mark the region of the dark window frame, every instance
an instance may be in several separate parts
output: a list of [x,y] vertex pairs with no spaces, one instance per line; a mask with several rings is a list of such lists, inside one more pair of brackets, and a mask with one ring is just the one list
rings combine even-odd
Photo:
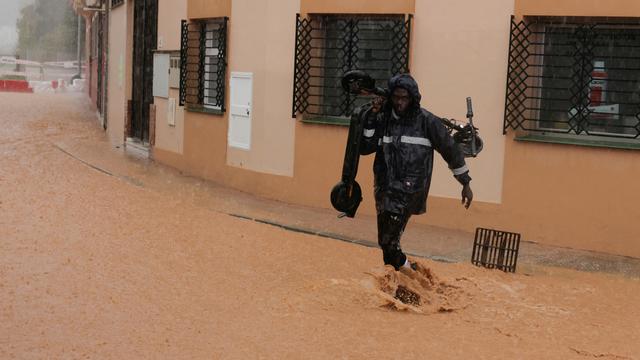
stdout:
[[225,113],[226,86],[228,16],[208,19],[187,21],[182,20],[180,90],[180,106],[184,106],[188,110],[219,114]]
[[375,79],[378,86],[386,86],[387,80],[393,75],[409,72],[409,56],[412,14],[312,14],[307,17],[296,15],[296,35],[292,114],[294,119],[300,112],[306,120],[314,118],[318,122],[341,124],[351,113],[354,108],[366,100],[344,92],[340,87],[340,79],[346,71],[355,69],[366,70]]
[[111,3],[111,8],[114,8],[123,4],[124,4],[124,0],[112,0]]
[[[543,136],[571,142],[592,141],[637,143],[640,138],[640,55],[640,19],[618,18],[560,17],[526,17],[518,22],[512,15],[511,24],[503,133],[510,129],[517,130],[519,134],[536,140]],[[600,78],[596,74],[603,69],[610,74],[605,81],[604,93],[601,98],[592,96],[592,90]]]

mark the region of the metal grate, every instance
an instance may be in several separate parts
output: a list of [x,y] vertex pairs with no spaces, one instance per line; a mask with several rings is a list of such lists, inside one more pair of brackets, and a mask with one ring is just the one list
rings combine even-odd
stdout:
[[124,0],[112,0],[111,3],[111,7],[114,8],[118,6],[123,4],[124,2]]
[[293,118],[299,113],[314,116],[349,116],[355,107],[366,101],[343,91],[340,81],[344,73],[350,70],[357,69],[366,71],[375,79],[378,86],[386,86],[386,82],[392,75],[409,72],[409,47],[412,16],[396,15],[374,16],[366,15],[313,15],[308,18],[303,18],[298,14],[296,18],[296,30],[295,61],[292,112]]
[[637,139],[640,135],[640,19],[532,17],[516,22],[512,15],[503,132],[512,129],[541,132]]
[[507,272],[515,272],[520,242],[520,234],[482,228],[476,228],[473,251],[471,261],[474,265],[481,266],[492,269],[495,268]]
[[179,106],[184,106],[186,101],[186,81],[187,67],[188,45],[189,26],[187,20],[181,20],[181,38],[180,61],[180,76],[179,99]]
[[204,108],[225,111],[226,55],[227,17],[210,20],[187,22],[186,20],[182,20],[181,53],[180,96],[180,105],[195,108]]

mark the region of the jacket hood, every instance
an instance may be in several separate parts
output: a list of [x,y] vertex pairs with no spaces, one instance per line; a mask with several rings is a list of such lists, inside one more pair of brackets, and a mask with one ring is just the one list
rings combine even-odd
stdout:
[[419,91],[418,84],[412,76],[408,74],[400,74],[391,78],[388,83],[388,89],[391,96],[396,88],[401,88],[406,89],[409,93],[413,100],[412,105],[413,110],[419,110],[420,108],[421,95]]

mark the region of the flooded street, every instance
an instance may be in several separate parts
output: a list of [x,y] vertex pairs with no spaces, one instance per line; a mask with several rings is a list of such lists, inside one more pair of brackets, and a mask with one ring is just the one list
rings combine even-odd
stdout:
[[[233,203],[237,210],[249,205],[240,198],[197,197],[193,178],[167,181],[162,168],[149,161],[130,160],[108,142],[83,94],[1,94],[0,99],[0,359],[244,359],[248,358],[375,359],[640,359],[640,281],[635,278],[554,268],[535,267],[525,273],[509,274],[477,268],[467,264],[448,264],[419,259],[422,271],[406,274],[382,268],[380,250],[291,231],[227,215],[219,210],[220,202]],[[411,296],[403,297],[404,303],[393,296],[403,292]]]

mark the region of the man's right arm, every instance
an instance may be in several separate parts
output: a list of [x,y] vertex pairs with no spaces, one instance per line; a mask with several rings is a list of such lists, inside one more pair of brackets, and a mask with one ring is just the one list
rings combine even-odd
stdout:
[[367,111],[364,117],[363,130],[362,137],[360,145],[360,155],[367,155],[376,152],[378,144],[377,127],[377,114],[372,111]]
[[379,140],[381,136],[382,129],[379,128],[381,112],[380,112],[384,99],[376,97],[373,102],[370,111],[365,111],[363,115],[363,130],[362,139],[360,145],[360,155],[367,155],[376,152],[379,144]]

